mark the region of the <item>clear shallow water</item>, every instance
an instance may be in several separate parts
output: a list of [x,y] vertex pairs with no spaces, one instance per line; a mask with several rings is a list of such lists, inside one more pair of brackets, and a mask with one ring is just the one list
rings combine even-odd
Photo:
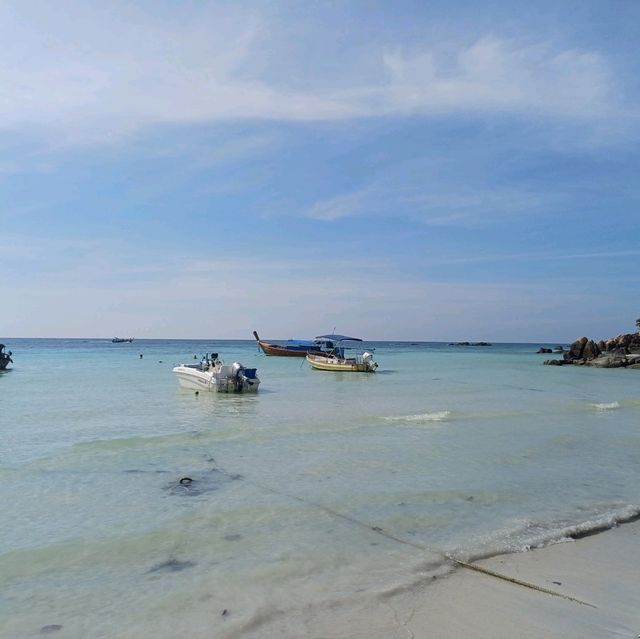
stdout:
[[[3,340],[15,354],[13,369],[0,374],[0,636],[41,636],[41,628],[51,625],[55,637],[176,637],[242,636],[281,614],[311,606],[321,611],[339,602],[357,603],[385,591],[406,587],[445,566],[444,552],[464,559],[558,541],[573,532],[610,524],[640,512],[640,371],[544,367],[536,345],[498,345],[488,348],[449,347],[442,344],[376,343],[377,374],[336,374],[311,370],[304,361],[259,355],[253,342],[136,341],[117,345],[98,340]],[[179,388],[170,368],[213,349],[225,359],[257,367],[263,383],[257,396],[198,395]],[[178,483],[183,475],[196,480],[188,489]],[[381,530],[412,545],[402,544],[381,534]]]

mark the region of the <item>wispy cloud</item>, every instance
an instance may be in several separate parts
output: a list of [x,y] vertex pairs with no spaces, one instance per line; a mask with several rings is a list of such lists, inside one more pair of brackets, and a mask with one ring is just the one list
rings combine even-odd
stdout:
[[[263,336],[283,338],[324,332],[334,326],[345,332],[357,332],[367,339],[478,339],[503,340],[528,338],[566,339],[579,324],[580,314],[593,295],[587,284],[567,292],[563,282],[504,283],[487,281],[478,284],[459,281],[440,282],[401,277],[395,268],[379,265],[362,272],[343,264],[331,265],[325,273],[316,267],[300,273],[291,262],[262,272],[255,264],[229,260],[201,265],[196,271],[174,264],[150,279],[134,277],[124,282],[96,277],[96,264],[70,278],[67,273],[58,273],[20,286],[20,296],[13,296],[12,315],[3,321],[2,334],[18,336],[109,336],[120,331],[142,337],[249,338],[256,327]],[[1,295],[12,295],[13,284],[7,282],[0,286]],[[140,264],[134,272],[146,271],[153,276],[154,269]],[[105,262],[98,270],[109,273],[111,265]],[[47,312],[46,328],[42,326],[41,314]],[[611,304],[628,305],[625,300],[611,300]],[[242,282],[242,286],[229,286],[227,282]],[[563,321],[549,318],[560,313]]]
[[474,255],[447,257],[438,257],[427,260],[433,264],[469,264],[515,262],[548,262],[559,261],[592,260],[602,259],[607,260],[640,256],[640,250],[609,250],[607,251],[577,252],[569,251],[565,253],[551,252],[529,252],[502,254],[495,252],[489,255]]
[[317,201],[298,212],[292,210],[291,214],[326,222],[333,222],[344,218],[359,217],[398,219],[402,218],[430,226],[472,227],[523,214],[539,211],[562,199],[559,195],[551,193],[540,194],[524,188],[479,186],[439,183],[436,193],[432,192],[433,186],[420,184],[397,184],[380,176],[365,188]]
[[371,189],[367,190],[357,191],[338,195],[334,197],[316,202],[303,212],[303,216],[313,219],[324,221],[334,221],[342,218],[369,213],[375,197],[374,191]]

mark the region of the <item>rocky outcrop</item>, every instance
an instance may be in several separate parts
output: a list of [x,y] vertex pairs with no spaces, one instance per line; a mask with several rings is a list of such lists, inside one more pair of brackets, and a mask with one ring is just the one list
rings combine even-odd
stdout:
[[571,344],[568,351],[564,353],[562,359],[547,360],[543,363],[549,365],[562,365],[566,364],[594,366],[600,368],[610,368],[627,367],[640,368],[640,333],[620,335],[609,339],[596,342],[585,337],[581,337]]
[[552,353],[552,348],[540,347],[537,352],[538,354],[543,353]]

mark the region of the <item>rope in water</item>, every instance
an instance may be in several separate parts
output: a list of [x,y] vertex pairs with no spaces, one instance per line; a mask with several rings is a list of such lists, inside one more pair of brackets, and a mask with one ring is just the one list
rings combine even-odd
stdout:
[[[289,498],[302,503],[307,506],[313,507],[324,511],[332,516],[349,522],[360,527],[367,529],[395,542],[438,555],[460,567],[465,568],[510,583],[586,606],[598,608],[593,604],[579,599],[532,583],[505,575],[479,565],[465,562],[438,551],[432,549],[420,543],[403,539],[386,531],[378,526],[374,526],[321,504],[305,499],[295,494],[277,490],[272,487],[256,481],[242,477],[246,482],[268,492]],[[229,477],[238,477],[217,466],[214,459],[215,470]]]

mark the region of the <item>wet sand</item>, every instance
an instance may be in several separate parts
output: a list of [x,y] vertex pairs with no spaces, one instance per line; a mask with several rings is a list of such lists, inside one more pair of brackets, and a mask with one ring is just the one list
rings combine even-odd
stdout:
[[566,596],[555,596],[460,567],[447,574],[376,593],[365,602],[360,598],[338,601],[329,609],[296,611],[274,616],[253,628],[244,627],[237,636],[313,637],[319,639],[459,639],[466,636],[475,639],[583,639],[617,637],[636,638],[640,633],[640,522],[635,521],[595,535],[523,553],[498,556],[477,562],[479,566]]

